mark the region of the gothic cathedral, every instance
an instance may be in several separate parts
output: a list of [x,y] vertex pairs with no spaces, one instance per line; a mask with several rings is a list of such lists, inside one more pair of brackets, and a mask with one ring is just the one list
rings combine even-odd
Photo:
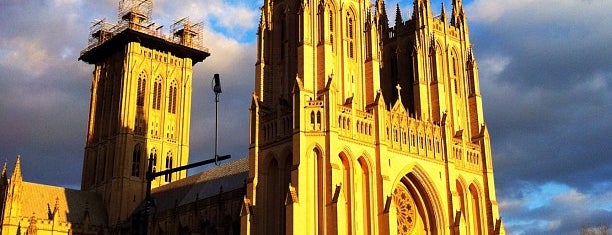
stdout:
[[462,0],[453,0],[451,13],[447,15],[443,5],[441,15],[433,15],[430,0],[414,0],[412,17],[404,22],[398,7],[394,27],[389,27],[384,0],[299,0],[264,0],[258,34],[255,87],[251,105],[249,151],[249,174],[241,227],[243,234],[504,234],[495,194],[490,138],[484,121],[476,61],[472,49]]

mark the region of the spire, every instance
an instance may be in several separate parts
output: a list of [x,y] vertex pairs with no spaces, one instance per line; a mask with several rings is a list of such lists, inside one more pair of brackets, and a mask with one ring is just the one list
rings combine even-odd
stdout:
[[401,15],[401,11],[400,9],[399,2],[396,6],[396,15],[395,22],[396,20],[395,25],[396,27],[403,24],[403,20]]
[[20,155],[18,155],[16,160],[14,169],[11,176],[11,182],[13,182],[22,181],[22,177],[20,165]]
[[381,33],[381,35],[385,35],[387,34],[382,33],[387,31],[389,27],[388,23],[388,19],[384,0],[377,0],[376,3],[376,8],[378,25],[379,29],[378,29]]
[[441,5],[441,17],[440,17],[443,22],[446,23],[446,10],[444,4],[444,2],[442,2]]
[[462,5],[462,0],[453,0],[452,2],[453,12],[454,14],[455,10],[462,10],[463,6]]
[[2,167],[2,171],[0,177],[3,177],[1,178],[6,179],[7,167],[7,163],[8,159],[6,157]]
[[451,20],[451,25],[458,27],[463,25],[464,27],[465,20],[464,18],[465,16],[462,1],[463,0],[453,0],[453,6]]

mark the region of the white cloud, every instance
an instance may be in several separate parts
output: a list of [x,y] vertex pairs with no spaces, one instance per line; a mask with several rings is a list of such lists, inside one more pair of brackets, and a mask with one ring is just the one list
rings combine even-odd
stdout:
[[155,8],[165,20],[174,19],[188,16],[195,21],[202,21],[208,27],[223,30],[221,33],[238,39],[244,37],[246,33],[256,28],[259,16],[259,11],[257,6],[252,2],[247,1],[241,2],[217,0],[206,0],[192,1],[181,3],[174,1],[168,1],[162,0],[157,2],[160,6]]

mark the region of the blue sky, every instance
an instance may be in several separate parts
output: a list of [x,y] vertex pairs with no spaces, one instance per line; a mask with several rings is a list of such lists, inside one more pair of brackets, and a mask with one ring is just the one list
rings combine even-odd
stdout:
[[[612,0],[474,0],[465,2],[472,41],[479,66],[485,116],[492,138],[497,194],[502,216],[509,234],[577,234],[583,225],[612,224],[612,120],[612,50],[610,46],[612,18]],[[21,153],[24,180],[75,188],[79,187],[87,120],[92,66],[77,60],[80,50],[85,47],[90,24],[93,19],[116,19],[117,0],[2,0],[0,4],[0,131],[0,157],[9,159],[10,164]],[[232,0],[189,0],[183,1],[155,0],[154,20],[168,28],[174,18],[188,16],[205,24],[205,44],[213,55],[195,67],[190,161],[207,159],[213,153],[214,103],[209,81],[214,73],[220,73],[223,80],[222,108],[220,112],[220,152],[237,157],[247,155],[248,107],[253,86],[255,55],[254,40],[262,1]],[[394,20],[396,3],[401,6],[403,20],[411,16],[412,0],[386,1],[391,24]],[[435,14],[439,13],[440,1],[432,1]],[[444,3],[450,9],[450,0]]]

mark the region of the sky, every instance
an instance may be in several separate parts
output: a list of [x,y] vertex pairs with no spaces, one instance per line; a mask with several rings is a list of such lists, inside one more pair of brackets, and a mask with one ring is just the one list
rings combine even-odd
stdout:
[[[480,71],[480,81],[486,121],[490,130],[494,161],[496,192],[501,213],[508,234],[579,234],[582,226],[612,225],[612,50],[609,44],[612,40],[612,0],[472,0],[464,1],[472,40]],[[79,189],[89,106],[92,66],[76,59],[86,45],[89,28],[93,19],[116,20],[117,0],[1,0],[0,8],[0,158],[8,158],[10,170],[17,155],[21,155],[22,171],[26,181]],[[154,21],[169,28],[174,19],[187,16],[205,25],[204,40],[212,55],[194,68],[190,162],[208,159],[214,154],[214,94],[210,87],[213,73],[221,74],[223,90],[219,114],[219,152],[237,158],[248,156],[248,109],[254,82],[255,36],[262,0],[187,0],[183,1],[155,0]],[[390,21],[393,25],[396,3],[401,7],[403,20],[411,18],[412,0],[386,0]],[[439,13],[442,0],[432,0],[435,15]],[[445,0],[446,9],[450,10],[450,0]]]

